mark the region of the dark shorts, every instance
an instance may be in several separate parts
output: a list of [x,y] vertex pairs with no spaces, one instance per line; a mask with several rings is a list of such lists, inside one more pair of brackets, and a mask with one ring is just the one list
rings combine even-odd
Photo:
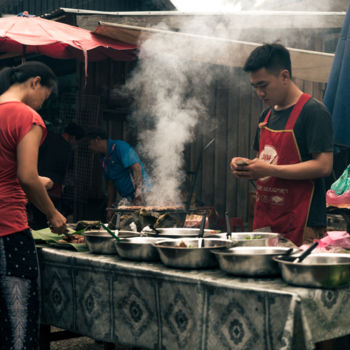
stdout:
[[39,343],[40,290],[38,260],[34,241],[29,229],[9,235],[0,237],[0,335],[0,349],[3,350],[34,350],[38,349]]

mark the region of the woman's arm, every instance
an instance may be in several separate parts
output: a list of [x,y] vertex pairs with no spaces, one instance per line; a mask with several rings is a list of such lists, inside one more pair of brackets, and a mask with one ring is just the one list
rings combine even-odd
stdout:
[[17,146],[17,175],[19,182],[28,198],[39,210],[45,214],[52,228],[53,232],[62,233],[66,228],[66,218],[60,213],[56,209],[48,195],[46,190],[38,175],[37,167],[38,151],[42,134],[42,128],[36,124],[31,129],[23,138]]

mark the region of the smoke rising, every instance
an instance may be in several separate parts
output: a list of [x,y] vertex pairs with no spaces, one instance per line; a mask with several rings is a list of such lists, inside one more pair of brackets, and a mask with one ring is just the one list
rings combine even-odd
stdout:
[[[191,50],[195,49],[184,41],[179,42],[176,38],[171,37],[167,39],[162,35],[153,35],[150,39],[146,40],[141,47],[139,58],[139,63],[131,78],[127,83],[127,87],[136,98],[135,104],[136,110],[132,116],[142,128],[139,138],[138,151],[143,158],[147,158],[149,165],[147,169],[150,173],[153,185],[153,190],[146,199],[148,205],[158,205],[183,202],[180,190],[186,176],[184,168],[184,153],[185,145],[193,140],[194,129],[199,120],[207,118],[206,102],[208,89],[212,79],[204,63],[185,60],[186,56],[191,56]],[[181,48],[181,55],[175,54]],[[162,29],[166,28],[162,25]]]
[[[208,121],[210,117],[208,113],[208,96],[211,84],[219,79],[223,84],[227,83],[228,77],[222,75],[218,77],[217,72],[208,62],[225,52],[225,44],[219,40],[196,41],[188,33],[195,33],[203,36],[250,41],[259,43],[278,41],[282,44],[291,47],[307,49],[309,44],[303,28],[298,33],[298,28],[293,32],[288,29],[280,30],[271,27],[257,16],[249,18],[242,16],[241,27],[230,21],[229,17],[218,22],[218,16],[198,16],[190,20],[185,20],[175,29],[181,33],[168,34],[164,33],[153,34],[143,41],[140,48],[139,61],[126,85],[127,90],[132,94],[135,100],[134,111],[131,118],[135,125],[138,125],[138,145],[137,149],[143,159],[147,159],[146,163],[153,185],[153,190],[146,198],[147,205],[165,205],[171,203],[181,203],[187,198],[182,198],[181,190],[186,176],[184,166],[184,152],[186,144],[193,142],[195,128],[200,123]],[[162,30],[174,30],[163,23],[155,28]],[[237,2],[231,10],[236,11],[242,9],[241,2]],[[256,8],[263,8],[264,1],[260,0],[255,2]],[[247,20],[251,21],[251,27],[247,24]],[[226,6],[229,2],[221,1]],[[303,41],[299,39],[303,33]],[[240,56],[240,51],[235,54]]]

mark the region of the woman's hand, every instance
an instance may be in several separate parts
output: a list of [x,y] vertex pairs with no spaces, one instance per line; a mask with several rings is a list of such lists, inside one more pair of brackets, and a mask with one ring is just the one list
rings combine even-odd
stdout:
[[66,218],[57,210],[55,210],[55,211],[51,217],[47,217],[49,224],[49,226],[50,228],[53,233],[62,234],[67,230],[66,223]]
[[46,189],[47,190],[53,189],[52,188],[54,184],[54,182],[48,177],[39,176],[39,178],[42,184],[43,184]]

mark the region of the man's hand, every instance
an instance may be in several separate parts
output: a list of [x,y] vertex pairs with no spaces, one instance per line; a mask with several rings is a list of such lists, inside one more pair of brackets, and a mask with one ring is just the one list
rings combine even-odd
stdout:
[[247,158],[239,157],[233,157],[230,164],[230,168],[232,172],[236,177],[240,178],[242,177],[247,178],[247,172],[248,166],[251,162],[251,160]]
[[141,190],[139,187],[137,189],[136,187],[135,194],[134,198],[132,202],[134,205],[144,205],[144,200],[142,192],[142,188]]

